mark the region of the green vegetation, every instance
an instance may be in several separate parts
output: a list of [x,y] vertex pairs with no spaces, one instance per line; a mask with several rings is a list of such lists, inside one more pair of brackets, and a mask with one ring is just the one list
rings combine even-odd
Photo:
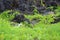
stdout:
[[1,19],[0,22],[0,40],[60,40],[60,23],[48,25],[44,24],[38,24],[34,26],[34,28],[27,27],[23,26],[22,28],[22,26],[18,28],[16,27],[12,27],[9,22],[6,21]]
[[[30,19],[30,22],[33,18],[37,18],[41,21],[37,23],[38,24],[33,25],[25,23],[25,25],[22,21],[22,25],[20,27],[16,26],[12,26],[10,21],[14,16],[17,12],[13,12],[15,13],[12,15],[7,14],[11,11],[10,10],[8,11],[4,11],[4,12],[0,14],[0,40],[60,40],[60,22],[53,24],[51,24],[49,23],[54,21],[54,18],[59,17],[60,14],[58,13],[60,13],[58,8],[56,11],[56,14],[43,15],[39,14],[38,15],[38,11],[37,13],[35,9],[34,13],[36,14],[32,15],[25,15],[26,18]],[[37,15],[37,16],[36,17],[36,15]],[[32,27],[31,28],[31,26],[32,26]]]

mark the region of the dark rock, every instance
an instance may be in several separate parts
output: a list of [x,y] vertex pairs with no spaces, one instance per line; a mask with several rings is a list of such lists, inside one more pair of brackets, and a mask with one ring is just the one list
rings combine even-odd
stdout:
[[3,0],[3,2],[5,9],[12,9],[12,2],[14,1],[10,0]]
[[0,12],[4,11],[5,9],[5,7],[2,1],[0,0]]
[[57,4],[60,5],[60,0],[56,0]]
[[26,18],[22,15],[16,15],[12,21],[19,23],[24,21],[25,19]]
[[37,7],[37,9],[39,12],[40,13],[44,13],[42,12],[46,10],[46,8],[42,6],[41,7]]
[[40,22],[40,19],[36,18],[35,18],[31,20],[31,24],[34,25],[39,22]]
[[[43,11],[45,11],[47,7],[53,6],[53,8],[55,10],[58,4],[59,5],[60,4],[60,1],[59,0],[43,0],[43,2],[42,3],[44,3],[46,5],[43,7],[43,5],[41,4],[41,0],[0,0],[0,11],[4,11],[4,10],[11,10],[12,8],[13,10],[18,10],[21,11],[22,13],[32,14],[33,12],[34,7],[36,7],[38,11],[41,13],[41,11],[43,12]],[[28,12],[26,12],[26,9]],[[33,7],[33,6],[35,6]]]
[[18,14],[20,15],[16,15],[12,20],[12,22],[20,23],[26,21],[28,23],[30,23],[29,19],[25,18],[26,17],[22,14]]
[[60,22],[60,18],[55,18],[53,23],[52,21],[51,24],[54,24]]

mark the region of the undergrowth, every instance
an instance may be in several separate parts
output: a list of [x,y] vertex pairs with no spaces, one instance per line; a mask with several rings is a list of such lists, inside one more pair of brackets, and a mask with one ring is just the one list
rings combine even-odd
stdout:
[[[8,11],[4,11],[3,13],[0,14],[0,40],[60,40],[60,22],[54,24],[50,24],[50,22],[53,22],[55,17],[56,18],[56,17],[60,17],[60,16],[59,16],[60,14],[59,14],[60,12],[58,11],[59,9],[56,10],[56,14],[49,14],[49,15],[44,15],[44,16],[40,14],[37,14],[35,13],[35,15],[23,15],[31,21],[33,18],[39,18],[40,19],[40,22],[39,22],[31,27],[30,27],[31,25],[28,24],[24,24],[22,23],[22,25],[18,27],[18,26],[12,26],[10,21],[14,16],[16,14],[16,12],[14,14],[10,15],[10,14],[8,14],[11,10]],[[35,11],[34,12],[35,12]]]

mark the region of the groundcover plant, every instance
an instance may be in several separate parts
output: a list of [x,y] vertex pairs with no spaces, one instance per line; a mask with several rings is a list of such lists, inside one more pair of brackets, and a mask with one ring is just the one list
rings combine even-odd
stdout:
[[0,0],[0,40],[60,40],[60,7],[59,4],[60,6],[60,1],[58,0]]

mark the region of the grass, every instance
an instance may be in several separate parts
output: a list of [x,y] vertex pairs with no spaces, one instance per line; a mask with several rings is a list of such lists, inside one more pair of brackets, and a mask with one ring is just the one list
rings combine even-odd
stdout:
[[[55,24],[47,24],[39,23],[35,24],[32,28],[30,26],[26,26],[29,24],[24,24],[19,27],[15,26],[17,27],[10,25],[11,23],[8,18],[8,21],[6,18],[8,17],[4,16],[4,17],[0,15],[0,40],[60,40],[60,22]],[[35,17],[29,16],[27,17],[31,19]],[[43,16],[39,16],[37,13],[38,17],[42,17]],[[35,14],[34,16],[36,17]],[[5,14],[5,13],[4,12],[4,14]],[[50,17],[50,16],[49,15],[49,17]]]
[[0,40],[60,40],[60,23],[48,25],[42,24],[39,25],[39,24],[34,27],[35,28],[25,27],[20,27],[18,28],[10,26],[9,22],[4,21],[0,20],[1,21],[0,24]]

